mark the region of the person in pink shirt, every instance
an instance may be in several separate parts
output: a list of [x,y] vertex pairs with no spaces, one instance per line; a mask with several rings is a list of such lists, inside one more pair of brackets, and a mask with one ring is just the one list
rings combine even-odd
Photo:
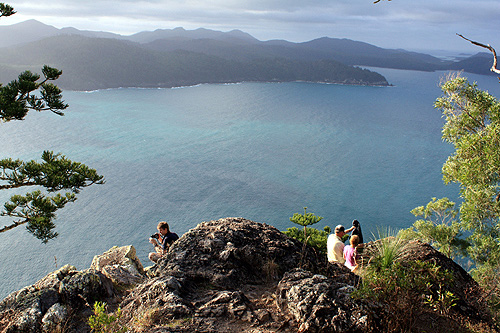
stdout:
[[358,235],[352,235],[350,239],[350,245],[345,246],[343,251],[343,255],[345,260],[345,266],[352,270],[350,271],[355,271],[358,265],[356,261],[357,253],[356,248],[359,244],[360,240]]

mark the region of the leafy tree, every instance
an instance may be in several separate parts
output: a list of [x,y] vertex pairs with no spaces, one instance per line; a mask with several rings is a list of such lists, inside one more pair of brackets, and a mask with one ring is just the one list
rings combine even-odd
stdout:
[[400,237],[407,239],[419,239],[435,247],[440,251],[449,257],[453,258],[457,255],[461,255],[465,254],[468,242],[461,238],[462,234],[460,224],[457,218],[458,211],[455,207],[455,203],[446,198],[438,199],[434,198],[425,206],[419,206],[410,212],[417,217],[423,217],[414,223],[412,227],[399,232]]
[[463,229],[473,232],[469,238],[471,245],[469,254],[476,264],[483,264],[488,263],[498,265],[500,261],[500,201],[500,129],[500,104],[497,99],[486,92],[478,89],[476,84],[471,84],[464,78],[459,76],[446,82],[441,86],[445,96],[438,99],[435,104],[437,108],[441,109],[446,120],[443,130],[443,139],[454,145],[455,151],[447,160],[443,166],[442,170],[445,183],[457,182],[460,186],[460,192],[463,202],[460,207],[460,224]]
[[[27,224],[27,230],[44,243],[56,237],[54,220],[56,211],[68,203],[76,200],[76,194],[81,188],[96,184],[103,184],[105,179],[94,170],[81,163],[71,161],[64,156],[46,150],[42,155],[42,163],[33,160],[28,162],[7,158],[0,160],[0,190],[6,190],[27,187],[39,187],[37,189],[24,195],[14,194],[8,202],[4,204],[4,209],[0,212],[0,216],[9,216],[15,219],[12,224],[1,228],[0,233],[10,230],[20,225]],[[63,110],[69,106],[62,101],[61,89],[49,81],[57,80],[63,71],[44,65],[42,71],[43,79],[37,74],[27,71],[20,74],[17,79],[4,86],[0,85],[0,121],[7,122],[15,120],[23,120],[30,110],[41,111],[50,111],[58,115],[64,115]],[[16,11],[10,6],[0,2],[0,17],[13,15]],[[45,189],[54,195],[43,194],[40,187]],[[69,192],[61,194],[65,190]]]
[[457,76],[444,83],[441,87],[445,95],[436,101],[436,107],[441,109],[446,122],[443,128],[443,139],[454,145],[455,151],[447,160],[443,166],[443,178],[446,183],[454,182],[460,184],[460,193],[463,201],[460,207],[460,227],[471,235],[467,239],[470,243],[468,250],[469,257],[475,262],[475,268],[470,272],[473,276],[487,292],[488,301],[499,316],[500,306],[500,148],[500,104],[498,100],[487,92],[478,89],[476,83],[470,84],[467,79]]
[[59,115],[65,115],[62,111],[69,106],[62,101],[61,91],[55,84],[48,82],[57,79],[63,72],[45,65],[42,70],[44,77],[39,83],[40,75],[27,71],[20,74],[17,79],[4,86],[0,86],[0,119],[5,122],[24,119],[29,110],[44,111],[49,110]]

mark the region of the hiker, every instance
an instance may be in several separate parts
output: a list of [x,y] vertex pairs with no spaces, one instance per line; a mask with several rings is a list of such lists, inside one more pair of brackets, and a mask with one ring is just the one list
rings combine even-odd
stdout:
[[357,235],[352,235],[350,239],[350,245],[345,246],[343,250],[343,254],[345,261],[345,266],[349,268],[350,270],[354,272],[358,267],[357,258],[358,253],[357,252],[357,246],[359,245],[360,237]]
[[168,223],[164,221],[159,222],[157,227],[158,233],[153,234],[149,239],[149,242],[154,245],[156,252],[149,253],[149,259],[155,263],[165,254],[166,254],[171,244],[179,238],[179,237],[176,233],[170,232]]
[[[351,235],[357,235],[359,238],[359,244],[363,244],[363,237],[360,224],[358,220],[357,221],[356,219],[352,221],[352,226],[354,226],[349,229],[349,231],[353,230],[352,231]],[[346,232],[348,232],[347,230]]]
[[335,234],[330,234],[327,241],[327,255],[329,263],[337,263],[344,264],[345,260],[343,254],[345,244],[342,240],[343,236],[346,234],[345,229],[343,225],[337,225],[335,228]]

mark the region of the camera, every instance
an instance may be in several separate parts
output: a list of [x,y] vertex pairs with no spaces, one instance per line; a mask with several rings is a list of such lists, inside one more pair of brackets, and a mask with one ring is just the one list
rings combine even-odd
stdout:
[[158,239],[159,238],[159,234],[157,233],[154,234],[149,237],[152,238]]

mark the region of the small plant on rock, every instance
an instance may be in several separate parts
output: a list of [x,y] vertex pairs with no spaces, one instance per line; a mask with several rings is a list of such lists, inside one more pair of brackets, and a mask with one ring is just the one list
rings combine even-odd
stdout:
[[269,259],[264,263],[263,267],[263,271],[265,274],[267,282],[268,281],[272,281],[276,280],[279,276],[279,266],[274,259]]
[[443,290],[442,285],[439,285],[439,289],[434,293],[430,295],[425,295],[425,299],[424,302],[436,311],[443,315],[448,315],[452,307],[456,306],[458,298],[454,294],[447,290]]
[[120,317],[121,319],[121,310],[119,307],[114,314],[110,314],[106,313],[107,304],[104,302],[94,302],[94,315],[90,316],[88,320],[88,323],[92,330],[92,332],[99,333],[124,333],[128,331],[128,327],[120,327],[119,322]]
[[[292,222],[299,225],[303,226],[303,233],[300,233],[299,228],[289,228],[285,233],[287,236],[292,237],[298,240],[303,242],[301,257],[299,266],[301,267],[304,261],[306,250],[306,245],[308,244],[321,252],[326,252],[326,248],[323,250],[323,244],[327,245],[326,244],[326,238],[329,237],[325,227],[325,232],[318,231],[317,229],[311,228],[307,228],[307,226],[315,224],[319,222],[324,217],[317,216],[312,213],[307,213],[307,207],[304,207],[304,214],[294,213],[290,220]],[[308,235],[308,231],[310,231],[309,237]],[[311,236],[315,236],[312,239]]]

